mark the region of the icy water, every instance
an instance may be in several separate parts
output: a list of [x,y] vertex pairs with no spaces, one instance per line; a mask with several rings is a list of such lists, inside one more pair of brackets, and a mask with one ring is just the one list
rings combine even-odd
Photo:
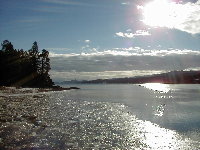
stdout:
[[[102,149],[137,150],[166,150],[170,149],[175,150],[196,150],[200,149],[200,85],[178,85],[156,84],[130,85],[124,84],[101,85],[77,85],[82,90],[76,90],[57,92],[47,92],[44,97],[34,97],[41,100],[33,104],[38,105],[37,110],[31,111],[32,104],[24,104],[29,111],[38,117],[35,122],[28,122],[15,120],[4,124],[4,130],[12,125],[12,135],[17,137],[13,140],[18,142],[9,141],[9,135],[3,135],[6,140],[1,137],[1,143],[4,139],[8,144],[4,148],[28,149],[32,148],[39,149],[92,149],[97,150]],[[11,131],[3,133],[11,134]],[[20,134],[25,135],[20,137]]]

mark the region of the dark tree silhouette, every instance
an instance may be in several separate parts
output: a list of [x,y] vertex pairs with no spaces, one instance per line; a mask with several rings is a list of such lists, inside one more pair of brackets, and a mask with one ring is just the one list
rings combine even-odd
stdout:
[[36,75],[38,71],[39,67],[39,52],[37,43],[36,40],[33,44],[32,48],[29,50],[29,52],[31,59],[32,63],[31,61],[32,65],[32,71],[33,75]]
[[14,49],[12,44],[10,44],[12,43],[7,40],[4,40],[2,44],[1,43],[2,49],[2,51],[7,51],[7,52],[15,50]]
[[42,52],[42,54],[40,54],[40,64],[39,71],[41,79],[41,81],[45,81],[45,83],[43,83],[43,85],[48,87],[48,86],[53,84],[53,83],[48,73],[49,73],[50,69],[51,69],[50,66],[50,60],[48,56],[49,56],[49,52],[47,50],[43,49]]
[[6,40],[1,44],[2,48],[0,51],[0,85],[11,86],[35,87],[52,87],[54,84],[50,77],[49,73],[50,69],[50,60],[48,56],[49,52],[43,49],[41,54],[38,48],[37,42],[34,42],[32,47],[28,52],[23,50],[24,49],[18,50],[14,49],[12,43],[7,40]]
[[44,74],[49,72],[50,68],[50,59],[48,58],[49,52],[47,50],[43,49],[42,52],[42,54],[40,54],[41,60],[41,74]]

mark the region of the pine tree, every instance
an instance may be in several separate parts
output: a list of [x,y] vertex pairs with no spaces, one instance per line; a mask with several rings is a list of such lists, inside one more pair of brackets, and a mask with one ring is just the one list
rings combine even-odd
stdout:
[[38,71],[39,67],[39,63],[40,65],[39,58],[40,60],[39,55],[39,51],[38,46],[36,40],[33,44],[32,48],[29,50],[29,54],[31,58],[32,70],[33,75],[37,75],[39,70]]
[[50,65],[49,52],[46,50],[42,50],[42,53],[39,53],[37,42],[34,42],[32,47],[28,52],[23,50],[18,50],[14,49],[12,43],[7,40],[6,40],[1,44],[2,48],[0,51],[0,85],[12,86],[16,86],[37,87],[52,87],[54,84],[50,77],[49,73],[50,69]]
[[3,51],[7,52],[14,51],[14,49],[12,43],[7,40],[4,40],[2,44],[1,42],[2,50]]
[[43,86],[45,87],[52,86],[53,84],[52,80],[50,79],[49,72],[51,68],[50,67],[50,61],[49,56],[48,58],[49,52],[47,50],[43,49],[42,52],[41,56],[40,54],[41,60],[40,71],[42,78]]

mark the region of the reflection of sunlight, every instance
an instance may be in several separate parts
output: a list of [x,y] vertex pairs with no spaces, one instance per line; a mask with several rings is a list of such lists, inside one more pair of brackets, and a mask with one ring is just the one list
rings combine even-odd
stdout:
[[152,122],[145,121],[143,125],[144,125],[143,130],[145,130],[145,143],[150,146],[150,149],[179,149],[186,148],[188,143],[188,142],[185,138],[185,141],[182,141],[180,137],[178,137],[176,132],[162,128],[156,125],[151,123]]
[[154,111],[155,116],[161,117],[162,116],[163,116],[165,109],[165,104],[160,104],[162,105],[157,106],[155,110]]
[[152,90],[166,93],[170,91],[170,88],[168,84],[154,83],[145,83],[147,84],[143,84],[141,85],[147,88]]
[[125,123],[121,129],[123,131],[127,130],[125,138],[126,137],[129,144],[133,141],[132,146],[128,147],[128,149],[136,149],[155,150],[167,150],[171,149],[176,150],[180,149],[183,150],[189,149],[193,147],[195,147],[196,142],[192,143],[193,142],[189,139],[185,137],[180,135],[175,131],[169,130],[170,129],[161,128],[160,126],[150,122],[151,121],[146,121],[140,120],[136,118],[131,117],[128,115],[123,115],[123,122]]

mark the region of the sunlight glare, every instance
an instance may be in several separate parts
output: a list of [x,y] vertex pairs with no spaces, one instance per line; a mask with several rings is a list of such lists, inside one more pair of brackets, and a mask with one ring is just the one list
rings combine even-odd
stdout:
[[165,84],[157,83],[148,83],[141,85],[147,88],[152,90],[166,93],[170,91],[170,89],[169,85]]
[[173,28],[178,25],[184,20],[185,16],[185,12],[182,11],[185,10],[181,7],[180,7],[181,5],[173,3],[174,2],[169,2],[166,0],[154,0],[154,1],[147,4],[141,9],[143,9],[143,13],[144,19],[142,20],[146,25],[158,27],[164,27]]
[[166,129],[164,128],[160,128],[158,125],[154,124],[150,123],[152,122],[145,121],[144,124],[145,126],[143,130],[145,130],[145,143],[151,147],[149,149],[157,150],[164,149],[168,150],[169,149],[185,149],[189,143],[188,139],[184,139],[186,140],[182,142],[180,137],[176,135],[178,134],[177,133],[171,130]]

